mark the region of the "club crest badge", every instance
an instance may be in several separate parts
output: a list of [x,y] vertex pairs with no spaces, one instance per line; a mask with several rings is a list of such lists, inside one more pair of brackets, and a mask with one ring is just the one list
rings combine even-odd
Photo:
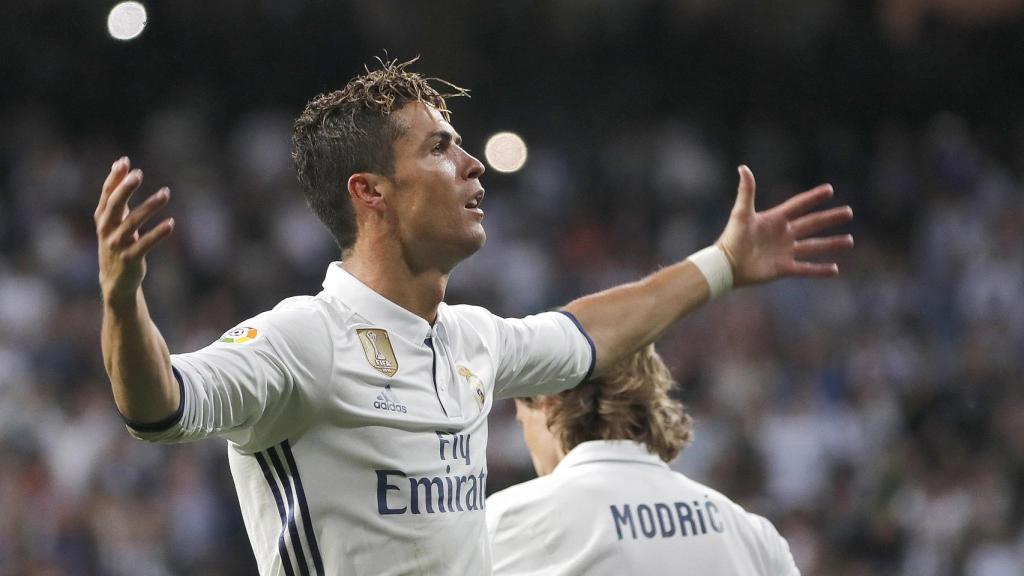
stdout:
[[466,381],[474,395],[479,407],[482,408],[486,398],[482,381],[470,370],[464,366],[458,365],[458,374]]
[[385,376],[391,377],[398,371],[398,363],[387,332],[383,329],[371,328],[356,329],[366,358],[370,365]]
[[250,327],[240,326],[225,333],[217,342],[232,344],[241,344],[255,340],[259,334],[258,329]]

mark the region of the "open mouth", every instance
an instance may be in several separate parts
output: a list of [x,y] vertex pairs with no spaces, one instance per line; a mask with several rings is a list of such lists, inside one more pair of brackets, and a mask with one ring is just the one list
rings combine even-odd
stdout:
[[473,210],[479,210],[484,196],[484,191],[480,190],[465,204],[465,208]]

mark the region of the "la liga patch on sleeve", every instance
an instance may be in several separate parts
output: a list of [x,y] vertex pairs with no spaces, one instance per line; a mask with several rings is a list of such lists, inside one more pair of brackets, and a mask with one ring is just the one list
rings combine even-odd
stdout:
[[240,344],[253,341],[258,337],[259,332],[256,328],[241,326],[233,329],[225,333],[218,341],[219,343]]

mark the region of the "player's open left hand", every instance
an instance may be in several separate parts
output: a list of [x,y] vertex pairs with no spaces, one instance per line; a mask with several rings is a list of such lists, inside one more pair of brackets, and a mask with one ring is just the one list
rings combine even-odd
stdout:
[[128,206],[129,199],[141,184],[143,176],[141,169],[130,170],[130,161],[125,156],[114,163],[104,183],[94,216],[98,240],[99,260],[99,278],[104,301],[126,301],[134,296],[146,273],[145,256],[156,244],[172,232],[174,225],[173,218],[167,218],[140,236],[139,228],[169,202],[170,190],[163,187],[131,210]]
[[796,195],[777,206],[758,213],[754,210],[755,184],[754,176],[747,166],[739,166],[740,180],[737,197],[726,227],[716,244],[725,252],[733,266],[734,286],[752,285],[787,276],[808,277],[831,277],[838,274],[838,265],[832,262],[811,262],[806,259],[826,256],[838,250],[851,248],[854,242],[851,235],[818,236],[821,232],[850,221],[854,214],[849,206],[811,211],[814,207],[833,196],[832,185],[824,184]]

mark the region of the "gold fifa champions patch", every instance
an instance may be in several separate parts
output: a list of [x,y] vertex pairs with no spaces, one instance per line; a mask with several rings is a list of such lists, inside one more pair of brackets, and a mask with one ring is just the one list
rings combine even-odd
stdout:
[[259,333],[256,328],[241,326],[233,329],[225,333],[218,341],[222,343],[239,344],[249,342],[256,339]]
[[479,407],[482,408],[485,401],[485,396],[484,387],[481,379],[474,374],[471,370],[459,364],[458,369],[458,374],[464,378],[472,391]]
[[386,376],[391,377],[398,371],[398,362],[387,332],[383,329],[373,328],[363,328],[356,330],[366,358],[371,366]]

